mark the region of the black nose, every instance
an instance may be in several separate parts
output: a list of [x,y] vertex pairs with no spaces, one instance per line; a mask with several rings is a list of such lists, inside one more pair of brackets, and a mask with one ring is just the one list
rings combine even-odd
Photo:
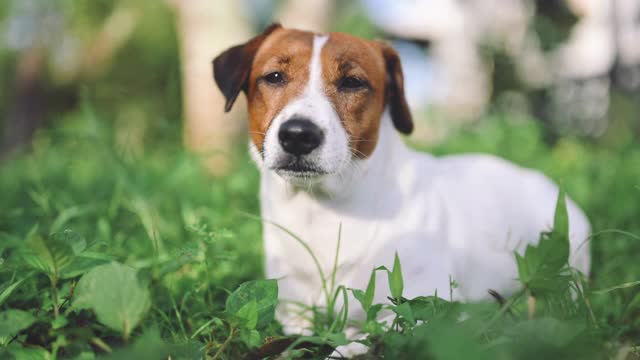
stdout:
[[283,149],[288,153],[298,156],[308,154],[321,144],[324,136],[322,130],[312,122],[306,119],[296,118],[286,121],[281,126],[278,135],[279,141]]

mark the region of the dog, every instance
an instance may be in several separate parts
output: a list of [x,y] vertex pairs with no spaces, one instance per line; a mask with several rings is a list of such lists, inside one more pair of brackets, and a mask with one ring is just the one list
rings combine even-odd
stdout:
[[[305,333],[311,324],[287,303],[327,306],[320,273],[349,288],[365,289],[374,268],[383,264],[391,269],[396,251],[401,262],[404,279],[404,298],[436,294],[462,301],[489,299],[489,288],[507,296],[519,288],[514,251],[522,253],[528,244],[537,242],[541,232],[551,230],[559,187],[541,173],[523,168],[493,156],[477,154],[437,157],[413,151],[405,145],[400,135],[412,133],[413,122],[404,94],[401,61],[393,48],[381,41],[367,40],[342,33],[319,34],[286,28],[275,24],[248,42],[228,49],[213,60],[214,78],[226,100],[225,111],[230,110],[240,92],[246,95],[248,106],[249,152],[260,170],[260,194],[263,229],[266,277],[279,279],[279,297],[283,301],[276,314],[286,333]],[[586,274],[590,263],[588,248],[581,245],[591,233],[588,219],[572,200],[567,199],[571,251],[570,264]],[[386,302],[389,293],[385,275],[378,273],[375,302]],[[362,311],[351,305],[348,314],[356,319],[365,317]],[[452,289],[450,279],[459,285]],[[332,273],[337,258],[337,271]]]

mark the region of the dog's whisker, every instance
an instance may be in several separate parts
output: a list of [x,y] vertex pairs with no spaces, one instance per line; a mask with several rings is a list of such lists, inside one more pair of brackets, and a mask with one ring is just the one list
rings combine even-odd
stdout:
[[366,159],[367,155],[360,151],[356,149],[352,148],[351,149],[352,156],[353,155],[359,157],[361,156]]

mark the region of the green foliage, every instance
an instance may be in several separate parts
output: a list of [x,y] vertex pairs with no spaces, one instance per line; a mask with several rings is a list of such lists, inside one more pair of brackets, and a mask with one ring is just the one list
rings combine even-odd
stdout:
[[49,352],[44,349],[40,348],[27,348],[15,346],[10,346],[5,349],[0,350],[0,355],[3,359],[12,360],[50,360],[51,356]]
[[396,251],[394,258],[393,270],[388,270],[385,266],[381,266],[375,269],[375,271],[384,271],[387,273],[388,277],[389,288],[392,298],[397,301],[402,297],[404,286],[400,261]]
[[113,263],[97,266],[83,276],[76,287],[73,305],[76,309],[89,308],[96,312],[98,321],[115,331],[121,332],[123,339],[128,339],[131,332],[139,323],[150,305],[150,297],[148,289],[140,284],[135,270],[119,263]]
[[24,261],[34,269],[47,275],[50,279],[52,283],[56,282],[60,279],[72,278],[82,274],[92,268],[109,261],[110,257],[107,255],[87,251],[87,242],[78,234],[69,230],[54,234],[45,240],[42,236],[35,234],[35,228],[27,237],[26,244],[26,248],[22,255]]
[[555,210],[554,221],[554,229],[549,233],[542,233],[537,245],[528,244],[523,257],[517,253],[515,255],[518,267],[519,278],[525,287],[535,292],[547,290],[551,290],[562,289],[568,285],[569,276],[567,270],[570,246],[569,245],[569,237],[568,216],[564,191],[560,189]]
[[276,280],[256,280],[243,283],[226,299],[226,312],[236,316],[246,321],[245,326],[250,329],[261,329],[267,326],[273,320],[275,309],[278,299],[278,286]]
[[396,252],[394,259],[394,262],[392,271],[388,272],[389,280],[388,278],[390,289],[391,295],[394,299],[398,299],[402,297],[404,286],[400,261],[398,256]]
[[367,286],[366,291],[363,291],[359,289],[351,289],[354,296],[359,302],[365,312],[368,312],[373,304],[374,294],[375,296],[376,277],[376,273],[374,269],[371,274],[370,279]]
[[0,338],[7,337],[11,337],[15,335],[20,331],[27,328],[33,324],[36,320],[34,316],[30,313],[25,311],[19,310],[12,309],[0,312]]
[[[640,326],[638,245],[637,200],[640,170],[640,149],[634,145],[620,146],[615,152],[567,138],[552,147],[543,144],[538,127],[531,122],[509,123],[496,118],[429,151],[439,154],[476,150],[499,154],[523,165],[540,169],[563,182],[563,187],[585,210],[593,224],[593,273],[588,283],[568,267],[567,219],[563,193],[559,194],[553,231],[541,235],[540,242],[516,256],[523,290],[498,302],[464,304],[453,301],[448,294],[426,294],[410,299],[405,298],[401,259],[396,255],[392,268],[373,269],[368,283],[363,289],[348,289],[356,301],[349,302],[347,291],[332,274],[322,274],[328,305],[309,309],[312,336],[286,337],[273,317],[277,296],[277,281],[262,279],[261,224],[244,213],[257,214],[257,171],[244,154],[234,172],[225,178],[211,178],[200,169],[197,159],[183,153],[177,143],[160,140],[147,144],[144,152],[131,158],[115,145],[114,130],[99,111],[89,105],[38,136],[31,152],[3,165],[0,181],[0,314],[17,311],[26,320],[1,322],[0,358],[73,359],[156,357],[178,359],[237,359],[286,354],[322,357],[350,341],[343,330],[355,320],[346,318],[347,308],[361,308],[365,315],[359,323],[365,337],[358,341],[370,346],[369,358],[411,358],[440,359],[475,358],[526,359],[535,357],[591,359],[616,355],[622,344],[636,344]],[[381,291],[389,295],[390,302],[376,303],[374,294]],[[389,287],[379,289],[380,271],[385,272]]]

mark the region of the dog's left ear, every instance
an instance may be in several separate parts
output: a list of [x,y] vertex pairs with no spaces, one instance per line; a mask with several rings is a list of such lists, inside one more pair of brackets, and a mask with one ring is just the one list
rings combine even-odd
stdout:
[[226,101],[224,110],[226,112],[230,111],[240,91],[247,92],[250,73],[254,58],[260,46],[270,33],[282,27],[277,23],[269,26],[259,35],[251,39],[247,42],[230,48],[219,55],[213,60],[213,68],[214,78],[217,85],[225,97]]
[[383,42],[379,42],[385,62],[387,76],[386,80],[385,101],[389,105],[391,117],[394,125],[398,131],[404,134],[410,134],[413,130],[413,123],[411,113],[405,97],[403,72],[398,54],[393,48]]

